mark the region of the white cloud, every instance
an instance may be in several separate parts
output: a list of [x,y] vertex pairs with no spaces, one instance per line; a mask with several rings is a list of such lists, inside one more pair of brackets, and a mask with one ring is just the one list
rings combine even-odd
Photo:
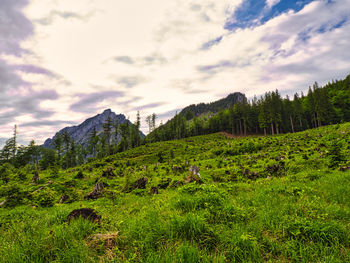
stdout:
[[[241,29],[231,32],[224,29],[225,22],[231,17],[235,8],[241,4],[242,0],[151,0],[147,1],[83,0],[56,0],[46,1],[32,0],[24,13],[34,22],[54,14],[76,14],[83,17],[90,13],[89,19],[77,19],[73,16],[63,16],[57,15],[48,23],[35,22],[34,35],[22,44],[23,48],[30,50],[31,54],[23,55],[21,59],[29,63],[48,69],[58,75],[60,79],[21,74],[28,81],[34,81],[33,90],[55,89],[60,96],[57,100],[41,102],[41,107],[55,112],[50,120],[68,120],[78,123],[97,113],[95,108],[110,108],[133,118],[138,107],[145,106],[140,110],[143,117],[154,112],[161,114],[181,108],[193,103],[213,101],[236,91],[245,92],[248,96],[259,95],[276,88],[287,92],[304,90],[316,80],[323,83],[334,78],[342,78],[349,72],[350,26],[349,21],[350,1],[314,1],[297,13],[290,11],[274,18],[263,25],[253,28]],[[85,111],[72,113],[70,106],[79,102],[79,94],[90,94],[108,91],[117,92],[107,94],[124,94],[116,98],[109,98]],[[47,135],[63,127],[64,123],[58,123],[57,127],[51,126],[43,134],[40,127],[32,127],[27,135],[35,135],[38,141],[43,141]],[[206,49],[202,49],[203,44],[222,37],[216,44]],[[8,61],[19,64],[18,58],[6,57]],[[267,5],[271,7],[280,1],[267,0]],[[24,117],[19,116],[16,120],[23,121]],[[150,109],[147,105],[155,106]]]
[[268,7],[269,8],[270,8],[279,3],[281,0],[266,0],[266,4]]

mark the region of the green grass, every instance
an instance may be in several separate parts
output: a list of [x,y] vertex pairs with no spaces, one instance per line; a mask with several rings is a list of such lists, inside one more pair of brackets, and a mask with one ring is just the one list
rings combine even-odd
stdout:
[[[350,262],[350,171],[340,171],[338,167],[350,165],[350,123],[346,123],[293,134],[274,136],[231,139],[219,134],[195,137],[182,140],[149,144],[72,169],[61,171],[57,175],[49,170],[40,172],[41,180],[38,185],[31,183],[32,174],[29,168],[19,171],[7,165],[2,173],[10,180],[2,181],[0,188],[0,202],[7,199],[6,207],[0,208],[0,262]],[[72,210],[83,207],[94,208],[102,217],[100,225],[83,219],[67,222],[66,218]],[[101,197],[90,201],[84,200],[85,195],[92,191],[94,184],[99,181],[105,183],[106,187]],[[142,176],[148,178],[146,189],[136,189],[126,194],[125,189]],[[190,165],[197,165],[200,169],[201,183],[188,182]],[[166,182],[167,178],[171,179],[170,185],[155,195],[150,193],[150,189]],[[109,243],[103,238],[95,242],[92,238],[98,233],[107,236],[112,233],[114,241]],[[116,176],[112,178],[101,178],[102,171],[111,166]],[[69,202],[64,204],[57,203],[63,194],[69,195]],[[84,174],[83,178],[76,177],[79,172]]]

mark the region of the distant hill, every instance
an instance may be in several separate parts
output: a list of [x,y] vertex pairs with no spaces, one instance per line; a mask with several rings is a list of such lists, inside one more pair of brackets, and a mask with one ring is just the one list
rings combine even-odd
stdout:
[[[203,120],[198,121],[198,119],[202,119],[205,115],[209,118],[218,113],[222,110],[227,110],[232,106],[239,103],[247,102],[247,99],[245,95],[239,92],[235,92],[230,94],[225,98],[209,103],[205,103],[193,104],[184,108],[179,114],[177,114],[163,125],[160,126],[147,135],[146,140],[150,142],[178,139],[186,137],[190,135],[198,135],[207,133],[203,127],[199,128],[199,122],[201,126],[208,125],[204,124]],[[208,127],[204,128],[208,131]],[[192,124],[188,124],[192,122]]]
[[[247,99],[245,95],[239,92],[234,92],[236,93],[232,93],[225,98],[209,103],[201,103],[196,105],[194,104],[188,106],[181,111],[180,114],[184,116],[187,115],[189,117],[188,112],[194,113],[192,114],[197,117],[208,112],[215,113],[219,112],[222,109],[227,109],[232,105],[236,104],[237,103],[246,101]],[[190,120],[190,117],[186,118]]]
[[[43,145],[46,148],[53,148],[53,142],[57,135],[58,134],[62,134],[66,132],[69,134],[71,139],[73,139],[76,144],[81,145],[85,147],[88,145],[89,136],[92,132],[95,126],[98,135],[103,132],[103,125],[106,121],[109,116],[112,119],[113,123],[118,122],[120,125],[128,121],[123,114],[116,115],[118,114],[112,112],[109,108],[102,113],[90,118],[89,118],[82,123],[77,126],[66,127],[56,133],[54,137],[46,140]],[[140,135],[144,137],[144,134],[140,131]]]

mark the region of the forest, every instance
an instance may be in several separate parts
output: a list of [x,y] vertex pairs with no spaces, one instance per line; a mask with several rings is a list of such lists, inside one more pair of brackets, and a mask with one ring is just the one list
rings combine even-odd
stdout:
[[307,95],[296,93],[292,100],[287,96],[283,99],[278,91],[279,90],[268,92],[260,98],[255,97],[249,101],[238,102],[226,109],[224,104],[220,110],[214,114],[208,110],[206,114],[196,116],[190,109],[179,114],[165,124],[160,126],[147,136],[146,141],[156,141],[178,139],[192,136],[208,134],[223,131],[239,136],[245,136],[255,134],[275,134],[302,131],[307,129],[320,127],[326,125],[350,121],[350,74],[343,80],[330,82],[322,88],[316,83],[308,89]]
[[191,106],[186,108],[165,124],[156,125],[157,116],[155,113],[146,117],[146,122],[149,128],[149,134],[143,139],[139,133],[141,118],[138,111],[135,123],[114,123],[109,119],[103,124],[103,133],[97,134],[95,129],[89,136],[88,146],[84,147],[75,143],[67,133],[59,134],[55,139],[53,149],[41,147],[32,140],[28,146],[17,146],[17,128],[15,127],[13,135],[6,143],[0,153],[0,163],[8,162],[17,167],[22,167],[28,164],[34,164],[42,169],[46,169],[50,167],[55,167],[64,169],[130,149],[146,143],[184,138],[192,136],[203,135],[219,132],[226,132],[236,136],[261,135],[287,133],[292,133],[331,124],[342,123],[350,121],[350,74],[343,80],[333,81],[322,87],[315,83],[308,91],[307,95],[296,93],[292,100],[287,96],[283,99],[278,90],[268,92],[258,100],[255,96],[252,100],[245,100],[228,106],[226,100],[221,100],[206,106],[200,105],[199,112],[193,112]]

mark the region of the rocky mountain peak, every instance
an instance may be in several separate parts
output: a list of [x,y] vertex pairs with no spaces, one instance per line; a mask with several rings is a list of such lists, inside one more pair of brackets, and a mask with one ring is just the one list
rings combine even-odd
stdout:
[[106,121],[109,116],[114,124],[117,122],[120,124],[124,123],[129,120],[122,114],[117,115],[110,109],[105,109],[102,113],[95,116],[87,119],[79,125],[75,126],[66,127],[57,132],[53,138],[50,138],[45,141],[43,146],[47,148],[53,148],[53,142],[58,134],[62,134],[66,131],[70,136],[70,138],[74,140],[76,144],[79,144],[83,146],[88,146],[89,137],[95,127],[97,134],[103,133],[103,125]]

